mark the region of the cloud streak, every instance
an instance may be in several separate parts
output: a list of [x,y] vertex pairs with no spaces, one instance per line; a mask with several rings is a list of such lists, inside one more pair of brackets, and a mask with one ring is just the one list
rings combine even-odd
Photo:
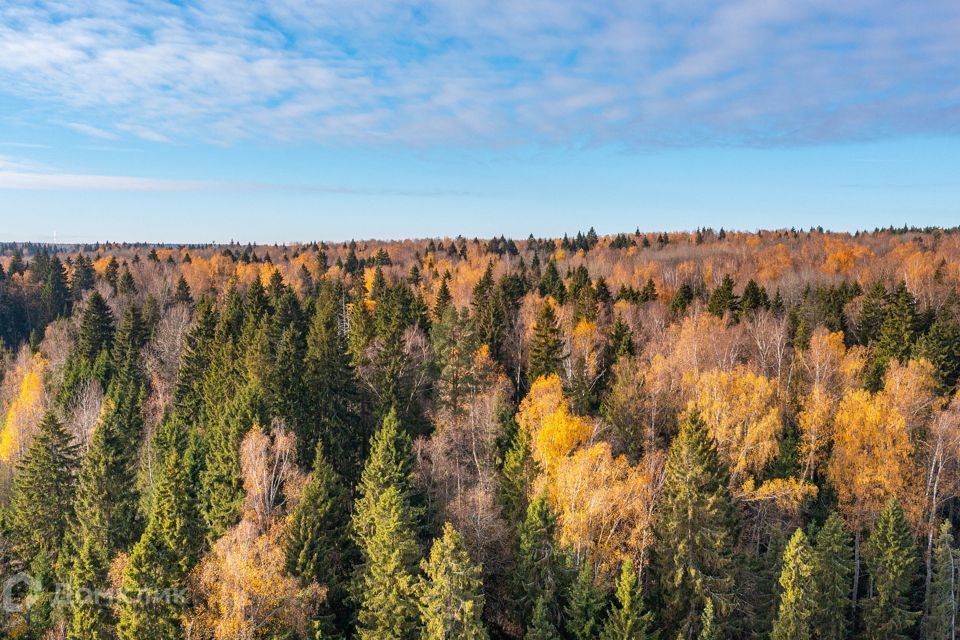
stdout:
[[242,140],[432,146],[461,145],[508,147],[521,144],[650,146],[703,144],[782,145],[869,139],[899,134],[960,134],[960,3],[950,0],[903,3],[892,0],[668,0],[583,3],[572,0],[387,0],[243,0],[149,5],[120,0],[69,3],[14,0],[0,7],[0,91],[53,112],[69,128],[98,139],[135,139],[153,143],[194,141],[231,143]]
[[327,195],[428,198],[457,197],[480,197],[484,194],[462,190],[430,189],[405,189],[344,185],[285,184],[244,181],[217,181],[172,179],[119,175],[108,175],[58,172],[32,162],[0,157],[0,190],[48,191],[53,190],[135,192],[282,192]]

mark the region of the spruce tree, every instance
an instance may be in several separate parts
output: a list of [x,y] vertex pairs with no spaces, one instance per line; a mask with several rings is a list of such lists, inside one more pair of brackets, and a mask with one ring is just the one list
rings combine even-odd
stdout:
[[815,599],[814,562],[814,553],[802,529],[797,528],[783,553],[783,565],[779,580],[780,590],[780,602],[770,639],[775,640],[809,640],[812,636],[812,619]]
[[183,596],[186,578],[196,555],[198,517],[188,484],[189,478],[176,451],[172,451],[165,461],[155,490],[152,513],[145,531],[131,552],[123,573],[122,588],[125,597],[121,601],[117,631],[120,640],[139,640],[143,638],[163,638],[171,640],[183,637],[180,619],[184,605]]
[[[515,599],[520,620],[529,620],[536,603],[540,600],[553,605],[563,588],[563,558],[556,542],[557,523],[555,515],[545,496],[540,496],[530,503],[526,516],[518,531],[519,544],[517,552],[517,567],[514,575]],[[557,612],[555,607],[551,606],[550,615],[553,621]]]
[[860,344],[866,345],[876,340],[879,336],[881,326],[884,320],[887,297],[887,292],[882,282],[876,281],[864,295],[856,331]]
[[895,359],[901,362],[906,361],[910,356],[916,336],[918,321],[915,300],[902,281],[892,295],[886,307],[884,317],[874,349],[871,363],[865,375],[867,388],[875,391],[879,389],[890,360]]
[[593,640],[597,638],[602,627],[602,618],[606,604],[606,593],[595,584],[593,564],[588,558],[582,563],[575,580],[569,589],[565,611],[565,627],[569,635],[576,640]]
[[418,501],[414,490],[413,461],[410,436],[401,427],[395,411],[391,411],[384,419],[380,428],[371,441],[370,454],[364,467],[358,487],[352,522],[354,536],[363,556],[368,545],[368,538],[376,533],[369,515],[375,512],[376,505],[381,495],[390,488],[396,488],[407,506],[409,515],[417,522],[421,516],[415,505]]
[[35,558],[44,557],[52,560],[60,550],[66,534],[74,496],[78,461],[76,445],[53,413],[47,413],[40,422],[37,432],[26,454],[19,464],[14,480],[12,499],[12,538],[17,554],[23,563],[29,563]]
[[938,385],[939,393],[948,394],[955,388],[960,375],[960,324],[954,316],[945,314],[935,320],[928,332],[918,340],[915,356],[926,359],[933,364]]
[[552,304],[545,302],[540,309],[533,328],[533,334],[530,340],[527,377],[530,385],[540,377],[562,373],[563,353],[562,333]]
[[193,304],[193,299],[190,287],[183,275],[181,275],[178,280],[177,283],[172,300],[173,304],[183,304],[189,306]]
[[540,596],[536,600],[524,638],[524,640],[561,640],[561,636],[553,622],[552,617],[548,603],[549,598],[545,596]]
[[70,537],[74,545],[74,551],[80,549],[84,539],[93,539],[96,552],[110,559],[116,552],[126,550],[140,535],[140,515],[135,487],[136,475],[136,458],[132,457],[122,413],[118,411],[115,399],[108,396],[101,420],[95,428],[80,468],[74,509],[75,516]]
[[449,271],[446,271],[442,278],[436,294],[433,310],[433,316],[435,320],[440,319],[444,314],[452,302],[452,296],[448,284],[450,277]]
[[93,529],[87,528],[74,554],[69,581],[70,608],[66,631],[66,640],[107,640],[113,637],[113,629],[114,619],[109,599],[106,595],[110,586],[108,576],[109,558],[102,539],[98,539]]
[[872,595],[864,601],[864,613],[863,618],[866,637],[872,640],[909,640],[916,621],[920,614],[911,608],[911,588],[916,575],[917,563],[916,552],[908,524],[902,509],[897,501],[891,500],[878,517],[864,550],[864,556],[871,579]]
[[462,536],[447,522],[443,528],[442,535],[434,541],[428,559],[421,563],[424,577],[420,591],[419,605],[423,629],[422,640],[444,640],[451,638],[470,640],[485,640],[488,636],[481,619],[484,603],[481,568],[471,561]]
[[538,472],[537,465],[532,456],[530,445],[530,436],[526,429],[519,428],[512,420],[513,434],[510,446],[505,455],[499,489],[499,500],[508,522],[519,522],[526,514],[529,502],[528,497]]
[[656,555],[662,602],[662,618],[669,637],[679,634],[684,638],[696,638],[700,625],[700,615],[708,601],[712,601],[716,616],[714,624],[718,625],[731,611],[733,604],[733,546],[736,539],[733,516],[727,485],[727,475],[714,445],[699,414],[693,413],[685,418],[668,454],[658,518]]
[[652,637],[649,627],[652,619],[652,613],[643,611],[641,588],[638,577],[633,567],[632,561],[628,558],[623,563],[616,584],[616,602],[604,626],[601,640],[646,640]]
[[11,509],[0,517],[0,540],[9,541],[13,548],[9,549],[7,544],[0,544],[0,570],[5,575],[12,575],[15,571],[9,565],[12,560],[7,554],[12,551],[18,560],[18,568],[29,573],[38,583],[38,587],[30,592],[31,600],[24,602],[29,625],[35,637],[40,637],[49,627],[54,601],[54,592],[51,587],[63,573],[66,554],[61,555],[68,527],[74,493],[77,461],[76,447],[53,413],[48,413],[39,424],[38,431],[25,455],[18,465],[11,498]]
[[728,312],[735,313],[738,307],[738,301],[734,291],[735,284],[730,274],[725,274],[721,283],[713,292],[709,300],[707,308],[708,312],[718,317],[722,317]]
[[410,507],[397,486],[391,486],[378,495],[375,502],[358,504],[358,516],[370,527],[361,542],[364,561],[354,591],[358,603],[357,624],[358,637],[362,640],[413,640],[418,637],[419,627],[415,576],[421,552],[417,541]]
[[556,264],[553,260],[548,260],[539,284],[539,291],[541,296],[551,296],[560,304],[565,303],[566,293],[566,289],[557,269]]
[[697,636],[697,640],[720,640],[721,636],[716,622],[713,602],[711,599],[707,599],[700,617],[700,630]]
[[349,539],[349,514],[347,500],[339,478],[324,453],[322,444],[318,444],[313,460],[313,468],[302,491],[301,498],[291,515],[285,547],[286,571],[291,574],[327,587],[328,591],[321,617],[321,627],[328,636],[345,631],[349,613],[345,600],[349,565],[355,553]]
[[53,256],[50,260],[40,290],[41,319],[43,323],[49,323],[59,318],[68,316],[70,311],[71,294],[67,286],[67,277],[63,265],[58,256]]
[[812,625],[819,640],[842,640],[847,637],[850,617],[853,567],[852,539],[838,513],[832,512],[817,534],[814,552],[813,575],[816,596],[814,600]]
[[335,468],[349,482],[356,483],[369,438],[369,429],[364,429],[358,415],[359,395],[347,348],[346,338],[341,330],[341,292],[339,288],[322,283],[315,302],[315,307],[306,341],[303,374],[311,412],[302,435],[301,449],[311,446],[315,449],[318,442],[322,442]]
[[205,464],[200,477],[201,511],[207,532],[208,542],[216,541],[228,528],[239,522],[245,493],[241,473],[239,456],[241,442],[246,434],[254,425],[266,423],[266,408],[262,392],[255,384],[247,384],[230,403],[218,420],[209,426],[206,436],[206,447]]
[[950,522],[944,521],[938,531],[933,550],[933,571],[927,601],[927,614],[924,623],[925,638],[932,640],[951,640],[955,639],[960,589],[957,582],[958,574],[958,562],[957,553],[953,546],[954,539]]
[[694,299],[694,293],[692,288],[689,283],[684,282],[678,289],[671,303],[671,313],[675,319],[683,315]]

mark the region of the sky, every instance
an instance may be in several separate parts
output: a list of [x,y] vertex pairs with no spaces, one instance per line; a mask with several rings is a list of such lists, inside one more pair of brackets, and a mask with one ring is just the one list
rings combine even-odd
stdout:
[[822,226],[843,231],[892,225],[960,225],[960,3],[955,0],[600,0],[206,0],[202,2],[143,0],[7,0],[0,4],[0,240],[207,242],[269,242],[451,236],[557,236],[593,227],[600,233],[694,229],[703,226],[744,229]]

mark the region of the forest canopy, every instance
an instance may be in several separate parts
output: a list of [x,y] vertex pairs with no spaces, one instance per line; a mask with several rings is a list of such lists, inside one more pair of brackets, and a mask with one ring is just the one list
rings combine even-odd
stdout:
[[0,244],[0,572],[8,587],[0,638],[124,639],[653,639],[955,638],[960,591],[954,526],[960,523],[960,231],[904,228],[852,234],[798,230],[596,234],[593,230],[560,239],[457,238],[278,245]]

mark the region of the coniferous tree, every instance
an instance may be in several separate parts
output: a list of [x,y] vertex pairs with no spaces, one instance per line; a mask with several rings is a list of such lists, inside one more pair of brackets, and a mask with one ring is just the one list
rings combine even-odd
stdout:
[[616,584],[616,602],[604,626],[601,640],[646,640],[653,635],[649,630],[652,617],[652,613],[643,611],[641,588],[638,577],[633,567],[632,561],[628,558],[623,563]]
[[939,529],[933,549],[933,573],[927,599],[927,613],[924,623],[925,638],[932,640],[953,640],[956,633],[959,591],[957,582],[958,570],[957,553],[953,546],[952,528],[949,521],[944,521]]
[[125,264],[120,273],[117,283],[117,292],[122,295],[133,295],[137,293],[137,288],[133,277],[127,265]]
[[523,640],[561,640],[561,637],[553,621],[547,596],[539,596],[535,602],[528,627]]
[[499,493],[500,503],[509,522],[518,522],[525,516],[528,506],[528,498],[532,486],[537,474],[537,463],[533,460],[530,445],[530,436],[526,429],[519,428],[514,422],[514,431],[511,444],[504,457]]
[[661,615],[669,636],[676,634],[688,639],[696,637],[700,627],[700,616],[707,602],[712,602],[716,626],[729,614],[733,606],[733,545],[736,538],[733,526],[733,515],[727,487],[727,475],[699,414],[694,413],[686,417],[670,448],[667,460],[658,519],[656,556],[663,604]]
[[[413,463],[410,437],[401,427],[396,412],[392,411],[384,418],[380,428],[371,441],[370,454],[365,464],[357,490],[357,498],[354,505],[353,532],[362,556],[367,545],[367,538],[373,534],[373,525],[368,516],[374,512],[380,495],[391,487],[396,488],[407,506],[409,515],[415,521],[419,519],[420,515],[416,505],[418,501],[414,490]],[[366,563],[366,558],[362,557],[362,562]]]
[[358,603],[357,624],[358,637],[362,640],[412,640],[418,636],[419,628],[415,575],[421,551],[416,539],[413,516],[409,504],[397,486],[390,486],[372,502],[368,501],[357,505],[357,516],[368,528],[361,540],[361,549],[364,560],[355,587],[355,596]]
[[907,521],[898,501],[891,500],[878,517],[864,550],[864,556],[871,579],[872,595],[864,601],[864,613],[863,617],[865,636],[873,640],[906,640],[911,637],[911,631],[920,614],[911,608],[911,587],[916,575],[916,552]]
[[209,541],[213,542],[240,519],[244,495],[239,458],[240,446],[244,436],[254,425],[266,423],[266,408],[262,393],[255,384],[247,384],[226,408],[219,420],[210,425],[206,438],[205,464],[200,477],[201,511]]
[[433,316],[435,320],[441,319],[452,302],[452,296],[448,284],[450,277],[449,271],[446,271],[442,278],[436,294],[433,310]]
[[539,291],[541,296],[551,296],[560,304],[564,304],[566,297],[566,289],[562,279],[553,260],[548,260],[539,284]]
[[67,276],[59,257],[53,256],[50,260],[45,272],[39,293],[42,323],[46,324],[61,317],[66,317],[70,310],[71,295],[67,285]]
[[734,282],[730,274],[725,274],[721,283],[714,291],[709,300],[707,308],[708,312],[718,317],[722,317],[728,312],[735,313],[738,307],[738,300],[734,292]]
[[684,282],[678,289],[671,303],[671,313],[675,319],[683,315],[694,299],[694,293],[692,288],[689,283]]
[[46,558],[52,561],[60,549],[67,531],[74,495],[78,460],[77,449],[70,436],[53,413],[48,413],[43,418],[31,445],[18,467],[13,486],[11,524],[13,541],[18,555],[24,563],[29,563],[35,558]]
[[556,541],[557,518],[544,495],[530,502],[526,516],[518,531],[519,544],[517,552],[517,565],[514,577],[516,598],[520,620],[529,620],[536,605],[541,600],[550,605],[549,615],[552,622],[557,618],[556,601],[563,588],[564,562]]
[[188,484],[189,477],[176,451],[172,451],[165,461],[155,491],[150,518],[145,531],[131,552],[123,573],[122,588],[125,597],[121,600],[117,631],[120,640],[138,640],[142,638],[162,638],[173,640],[183,636],[180,618],[184,606],[183,597],[186,578],[196,556],[198,517]]
[[902,281],[891,296],[887,305],[869,368],[865,376],[867,388],[875,391],[879,389],[890,360],[895,359],[903,363],[909,358],[916,337],[918,320],[915,300]]
[[112,630],[114,619],[109,600],[105,595],[109,587],[107,550],[91,529],[87,529],[81,539],[79,546],[75,551],[69,579],[70,603],[69,619],[66,630],[66,640],[107,640],[113,636]]
[[94,285],[96,275],[91,260],[80,253],[74,262],[71,278],[71,296],[74,302],[79,301],[82,297],[84,291],[91,289]]
[[488,637],[481,618],[484,602],[481,568],[471,561],[462,537],[449,522],[443,526],[442,535],[434,541],[428,559],[422,562],[424,578],[420,591],[419,605],[423,629],[422,640],[444,640],[451,638],[470,640],[484,640]]
[[720,640],[721,636],[716,622],[714,610],[713,600],[707,599],[700,617],[700,630],[696,640]]
[[813,574],[816,597],[814,601],[812,623],[818,638],[822,640],[842,640],[847,637],[849,625],[853,568],[852,539],[838,513],[832,512],[817,534],[814,552]]
[[354,551],[349,539],[349,514],[346,497],[339,478],[324,454],[323,445],[319,443],[313,461],[313,468],[303,489],[300,500],[291,516],[285,548],[286,570],[291,574],[327,587],[328,591],[319,625],[328,638],[339,632],[345,632],[349,616],[346,600],[348,569]]
[[341,331],[340,304],[342,295],[339,289],[323,283],[315,302],[315,308],[307,337],[303,371],[311,414],[305,426],[300,443],[301,450],[310,445],[315,449],[318,442],[323,442],[337,471],[350,482],[356,481],[369,437],[358,415],[359,394],[347,347],[346,337]]
[[780,601],[776,619],[770,636],[771,640],[809,640],[812,636],[813,627],[812,623],[816,584],[814,580],[814,553],[802,529],[797,528],[783,553],[783,565],[779,580],[780,590]]
[[[38,637],[48,629],[53,608],[54,592],[51,587],[63,573],[68,556],[62,554],[74,497],[77,460],[76,447],[53,413],[49,413],[42,419],[32,443],[18,466],[14,481],[9,518],[0,517],[0,539],[9,540],[19,561],[19,568],[29,573],[38,583],[29,595],[31,599],[25,602],[30,629]],[[0,570],[9,570],[6,545],[0,544],[4,551],[0,552]]]
[[960,377],[960,323],[952,316],[945,315],[936,319],[927,333],[918,340],[916,349],[915,356],[926,359],[933,364],[938,385],[938,390],[944,394],[948,394],[955,389],[957,382]]
[[883,323],[887,301],[887,292],[882,282],[877,281],[867,291],[863,298],[858,322],[856,326],[856,331],[860,344],[866,345],[874,341],[879,337],[880,329]]
[[181,275],[178,280],[176,286],[172,300],[174,304],[183,304],[189,306],[193,304],[193,299],[190,287],[183,275]]
[[76,346],[68,358],[64,372],[64,379],[59,391],[59,399],[61,407],[67,408],[73,400],[75,394],[85,380],[96,379],[105,387],[111,367],[110,351],[112,346],[114,333],[114,322],[111,310],[99,292],[95,291],[88,298],[80,319],[80,326]]
[[562,372],[563,354],[563,348],[562,333],[553,307],[549,302],[545,302],[541,307],[535,322],[529,348],[528,371],[528,381],[530,385],[540,377]]
[[140,535],[140,518],[137,495],[135,490],[136,460],[131,454],[129,434],[125,432],[124,413],[117,408],[116,399],[108,396],[102,418],[95,428],[80,468],[74,511],[75,517],[71,534],[75,553],[86,539],[91,541],[91,562],[100,557],[112,558],[115,553],[127,549]]
[[181,354],[174,391],[174,409],[178,417],[186,423],[191,424],[200,423],[203,410],[203,402],[202,383],[209,366],[211,348],[217,323],[217,315],[208,298],[202,298],[196,307],[193,325],[185,336],[183,350]]
[[593,564],[588,558],[581,565],[576,578],[569,590],[565,612],[565,627],[568,634],[576,640],[595,640],[601,631],[603,614],[606,606],[606,594],[595,583]]

